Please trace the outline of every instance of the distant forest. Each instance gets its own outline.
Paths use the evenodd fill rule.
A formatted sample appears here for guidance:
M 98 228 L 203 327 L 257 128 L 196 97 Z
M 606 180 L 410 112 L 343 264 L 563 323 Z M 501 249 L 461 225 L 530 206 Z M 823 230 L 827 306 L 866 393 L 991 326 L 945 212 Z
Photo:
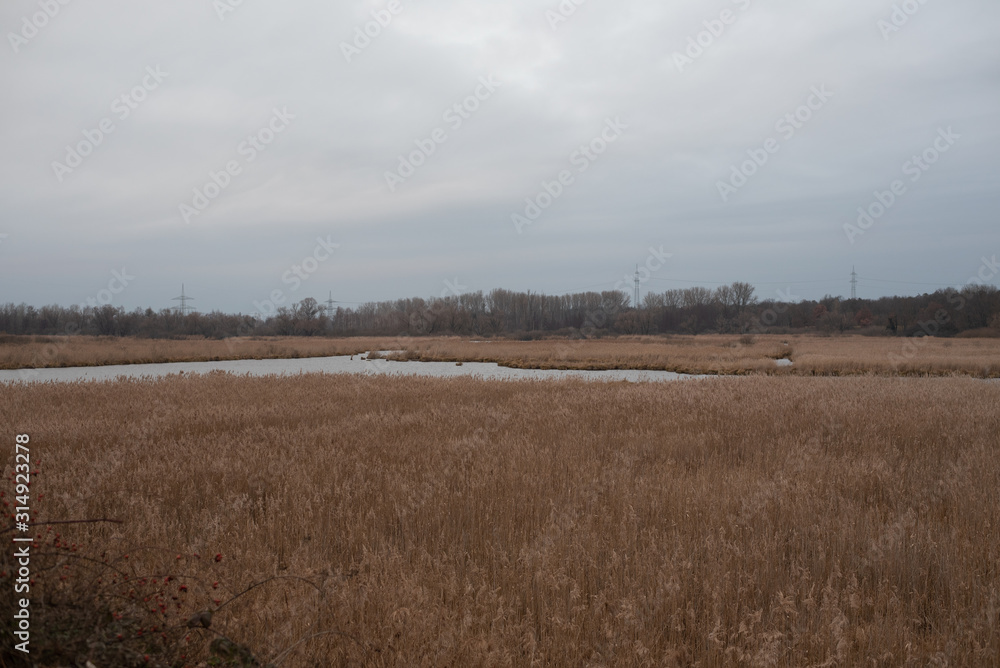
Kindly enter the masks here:
M 724 333 L 857 332 L 872 335 L 919 336 L 1000 335 L 1000 291 L 995 286 L 970 284 L 961 290 L 948 289 L 913 297 L 887 297 L 875 300 L 851 299 L 829 296 L 817 301 L 760 300 L 750 284 L 738 283 L 713 289 L 698 287 L 647 294 L 637 309 L 624 291 L 588 292 L 558 296 L 500 289 L 427 299 L 417 298 L 368 303 L 352 308 L 336 308 L 330 312 L 311 297 L 268 314 L 180 313 L 176 310 L 126 309 L 110 305 L 78 307 L 12 305 L 0 305 L 0 332 L 12 335 L 93 335 L 155 338 L 259 336 L 423 336 L 427 335 L 494 336 L 529 339 L 550 336 L 593 337 L 628 335 Z

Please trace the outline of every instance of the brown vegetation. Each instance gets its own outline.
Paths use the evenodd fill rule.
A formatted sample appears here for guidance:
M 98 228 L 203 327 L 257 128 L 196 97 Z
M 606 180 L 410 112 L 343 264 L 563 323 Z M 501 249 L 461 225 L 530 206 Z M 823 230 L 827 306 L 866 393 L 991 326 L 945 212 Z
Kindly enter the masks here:
M 1000 663 L 1000 497 L 1000 385 L 968 379 L 750 377 L 660 384 L 517 382 L 314 375 L 291 378 L 238 378 L 218 373 L 203 377 L 105 383 L 0 386 L 9 444 L 15 432 L 29 433 L 40 471 L 32 487 L 41 519 L 113 517 L 126 523 L 65 526 L 62 541 L 87 546 L 87 555 L 128 552 L 135 573 L 191 572 L 222 582 L 223 600 L 272 575 L 302 575 L 324 592 L 299 581 L 270 581 L 215 613 L 211 631 L 195 627 L 188 634 L 207 641 L 216 630 L 268 660 L 301 639 L 282 666 L 330 666 L 993 665 Z M 198 566 L 216 552 L 223 561 Z
M 386 356 L 393 360 L 492 362 L 506 367 L 544 369 L 627 369 L 660 370 L 697 374 L 741 374 L 775 371 L 775 360 L 790 356 L 792 349 L 782 344 L 778 337 L 755 337 L 750 344 L 740 343 L 740 337 L 705 335 L 701 336 L 653 337 L 627 337 L 585 340 L 553 339 L 537 341 L 517 341 L 504 339 L 483 341 L 473 341 L 456 338 L 402 339 L 396 342 L 400 352 Z
M 576 340 L 555 338 L 538 341 L 519 341 L 507 339 L 471 340 L 457 337 L 328 339 L 292 337 L 231 339 L 222 341 L 198 339 L 170 340 L 100 337 L 3 337 L 0 341 L 0 368 L 53 367 L 239 359 L 292 358 L 356 354 L 378 350 L 400 351 L 387 357 L 399 360 L 471 362 L 491 362 L 514 368 L 567 369 L 646 369 L 698 374 L 849 375 L 884 375 L 925 376 L 964 375 L 981 378 L 1000 378 L 1000 340 L 845 336 L 701 335 L 697 336 L 640 337 Z M 795 365 L 779 368 L 774 360 L 788 357 Z
M 747 336 L 701 335 L 661 337 L 622 337 L 613 339 L 520 341 L 496 340 L 477 342 L 455 338 L 403 339 L 396 341 L 401 352 L 387 357 L 398 360 L 492 362 L 515 368 L 566 369 L 638 369 L 675 371 L 679 373 L 744 375 L 749 374 L 824 376 L 875 375 L 894 376 L 936 376 L 963 375 L 981 378 L 1000 378 L 1000 341 L 993 339 L 953 339 L 841 336 L 789 336 L 767 335 Z M 794 362 L 790 367 L 777 367 L 775 360 L 785 358 Z
M 337 339 L 306 337 L 237 338 L 220 340 L 198 338 L 180 339 L 153 339 L 126 337 L 60 336 L 0 336 L 0 369 L 95 366 L 131 364 L 218 361 L 222 360 L 303 358 L 357 354 L 394 345 L 395 338 L 359 338 Z
M 806 335 L 785 338 L 794 350 L 791 358 L 795 363 L 790 372 L 802 375 L 858 375 L 867 374 L 913 376 L 933 376 L 964 375 L 979 378 L 1000 378 L 1000 340 L 994 339 L 911 337 L 907 338 L 847 336 L 819 337 Z

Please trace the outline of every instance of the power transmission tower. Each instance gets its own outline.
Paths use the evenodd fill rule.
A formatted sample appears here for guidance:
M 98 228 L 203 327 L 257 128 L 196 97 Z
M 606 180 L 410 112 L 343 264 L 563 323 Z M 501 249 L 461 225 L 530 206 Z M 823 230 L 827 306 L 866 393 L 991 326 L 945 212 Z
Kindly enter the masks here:
M 185 315 L 194 310 L 193 307 L 187 305 L 187 301 L 191 301 L 195 298 L 185 295 L 184 285 L 182 282 L 182 288 L 181 295 L 172 299 L 172 300 L 181 302 L 179 306 L 175 307 L 175 310 L 182 315 Z
M 329 294 L 329 299 L 325 302 L 326 306 L 326 315 L 328 319 L 332 319 L 334 311 L 334 304 L 338 302 L 332 299 L 332 290 Z
M 639 308 L 640 285 L 640 281 L 638 269 L 638 265 L 637 263 L 635 272 L 634 283 L 634 307 Z
M 852 276 L 851 285 L 851 299 L 853 300 L 857 299 L 857 274 L 855 269 L 852 265 L 852 271 L 851 278 Z

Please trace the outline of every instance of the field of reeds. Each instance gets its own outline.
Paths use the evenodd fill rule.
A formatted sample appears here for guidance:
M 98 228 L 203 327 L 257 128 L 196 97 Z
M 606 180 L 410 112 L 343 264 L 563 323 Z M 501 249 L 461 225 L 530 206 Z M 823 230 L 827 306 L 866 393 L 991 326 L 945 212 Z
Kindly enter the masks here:
M 537 382 L 310 375 L 291 378 L 248 378 L 217 374 L 158 380 L 0 386 L 6 447 L 5 480 L 13 474 L 14 433 L 30 434 L 36 520 L 115 519 L 123 523 L 37 525 L 38 580 L 33 591 L 33 638 L 57 666 L 91 659 L 95 665 L 209 665 L 251 665 L 250 655 L 285 666 L 923 666 L 1000 665 L 1000 384 L 964 378 L 721 378 L 660 384 Z M 12 570 L 5 564 L 0 596 L 10 597 Z
M 386 356 L 391 360 L 490 362 L 515 368 L 564 369 L 630 369 L 661 370 L 693 374 L 743 375 L 753 374 L 819 376 L 880 375 L 887 376 L 942 376 L 959 375 L 983 378 L 1000 378 L 1000 339 L 955 339 L 846 336 L 772 335 L 741 337 L 717 335 L 659 337 L 623 337 L 614 339 L 518 341 L 505 340 L 473 341 L 455 338 L 409 339 L 395 342 L 399 352 Z M 775 360 L 791 360 L 792 366 L 777 366 Z
M 535 341 L 497 340 L 466 340 L 457 338 L 407 339 L 396 342 L 397 353 L 385 355 L 390 360 L 425 361 L 488 362 L 514 368 L 549 369 L 579 369 L 596 370 L 619 369 L 663 370 L 681 373 L 704 374 L 733 374 L 766 373 L 778 369 L 774 360 L 788 358 L 793 350 L 779 337 L 747 337 L 706 336 L 650 337 L 629 337 L 598 339 L 555 339 Z
M 359 354 L 371 350 L 383 350 L 396 344 L 396 338 L 355 338 L 339 339 L 316 337 L 248 337 L 219 340 L 198 338 L 184 339 L 157 339 L 126 337 L 62 336 L 22 336 L 0 335 L 0 369 L 63 367 L 74 367 L 181 362 L 200 362 L 245 359 L 288 359 Z
M 398 360 L 466 362 L 492 362 L 506 367 L 549 369 L 628 369 L 661 370 L 694 374 L 744 375 L 748 374 L 841 376 L 846 375 L 933 376 L 963 375 L 979 378 L 1000 378 L 1000 338 L 907 338 L 852 336 L 773 335 L 749 336 L 701 335 L 658 337 L 626 337 L 602 339 L 519 341 L 506 339 L 472 340 L 457 337 L 324 339 L 307 337 L 168 340 L 102 337 L 0 337 L 0 369 L 277 358 L 294 358 L 357 354 L 372 351 L 396 351 L 387 357 Z M 779 359 L 789 359 L 794 365 L 780 367 L 774 363 Z

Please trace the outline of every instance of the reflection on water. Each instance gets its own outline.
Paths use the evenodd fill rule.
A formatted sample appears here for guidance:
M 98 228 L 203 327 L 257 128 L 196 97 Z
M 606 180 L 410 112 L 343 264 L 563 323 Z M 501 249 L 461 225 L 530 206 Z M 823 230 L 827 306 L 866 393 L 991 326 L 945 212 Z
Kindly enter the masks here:
M 164 364 L 152 364 L 17 370 L 0 370 L 0 382 L 60 382 L 113 380 L 120 377 L 133 378 L 158 378 L 173 374 L 200 374 L 216 371 L 249 376 L 290 375 L 304 373 L 413 375 L 435 377 L 477 376 L 482 378 L 499 380 L 580 378 L 588 380 L 646 382 L 658 382 L 703 377 L 663 371 L 616 370 L 600 371 L 579 371 L 512 369 L 489 363 L 417 362 L 392 362 L 380 359 L 372 360 L 357 356 L 345 356 L 299 359 L 242 360 L 211 362 L 187 362 Z

